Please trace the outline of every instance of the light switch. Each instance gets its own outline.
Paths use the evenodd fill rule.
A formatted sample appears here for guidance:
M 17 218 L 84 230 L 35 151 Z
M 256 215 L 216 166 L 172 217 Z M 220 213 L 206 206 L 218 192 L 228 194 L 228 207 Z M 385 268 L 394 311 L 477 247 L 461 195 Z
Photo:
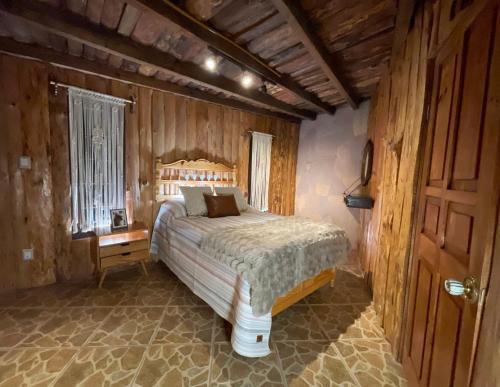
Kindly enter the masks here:
M 27 170 L 31 169 L 31 157 L 27 156 L 20 156 L 19 159 L 19 168 L 22 169 L 27 169 Z
M 24 261 L 29 261 L 33 259 L 33 249 L 23 249 L 22 252 L 22 256 Z

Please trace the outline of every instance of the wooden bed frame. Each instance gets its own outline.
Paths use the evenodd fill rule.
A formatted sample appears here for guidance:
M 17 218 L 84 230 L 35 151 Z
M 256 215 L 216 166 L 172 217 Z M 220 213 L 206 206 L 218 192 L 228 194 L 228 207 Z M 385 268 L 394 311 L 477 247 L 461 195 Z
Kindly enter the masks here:
M 179 160 L 172 163 L 162 163 L 161 158 L 157 158 L 155 163 L 156 201 L 160 202 L 169 198 L 169 196 L 181 194 L 179 187 L 182 186 L 229 186 L 236 186 L 236 166 L 230 167 L 221 163 L 211 162 L 205 159 L 191 160 Z
M 278 314 L 299 301 L 315 291 L 329 283 L 331 287 L 333 287 L 336 273 L 335 269 L 327 269 L 315 276 L 303 282 L 293 289 L 286 295 L 277 299 L 272 309 L 272 317 Z
M 211 162 L 205 159 L 191 160 L 179 160 L 172 163 L 163 163 L 161 158 L 157 158 L 155 165 L 156 201 L 159 202 L 166 200 L 171 196 L 180 194 L 179 186 L 210 186 L 214 187 L 223 186 L 236 186 L 236 181 L 237 171 L 236 166 L 230 167 L 221 163 Z M 328 283 L 333 286 L 335 278 L 335 269 L 327 269 L 315 276 L 301 283 L 286 295 L 277 299 L 272 309 L 272 317 L 278 314 Z

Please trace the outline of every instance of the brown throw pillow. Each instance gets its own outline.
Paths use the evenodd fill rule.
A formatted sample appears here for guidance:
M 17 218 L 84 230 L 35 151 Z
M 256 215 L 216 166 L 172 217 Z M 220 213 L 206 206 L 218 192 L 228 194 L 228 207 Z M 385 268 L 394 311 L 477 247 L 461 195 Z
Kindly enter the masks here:
M 236 201 L 234 195 L 212 196 L 213 195 L 204 194 L 204 197 L 208 212 L 208 217 L 213 218 L 229 216 L 239 216 L 240 214 L 237 207 Z

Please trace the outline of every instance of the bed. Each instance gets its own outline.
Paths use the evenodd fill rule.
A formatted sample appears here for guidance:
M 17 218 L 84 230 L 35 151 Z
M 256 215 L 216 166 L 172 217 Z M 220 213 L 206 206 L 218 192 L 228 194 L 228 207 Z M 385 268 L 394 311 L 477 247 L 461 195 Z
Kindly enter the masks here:
M 239 228 L 261 227 L 282 221 L 286 221 L 286 217 L 260 212 L 251 208 L 237 216 L 219 218 L 197 217 L 188 217 L 178 188 L 182 185 L 236 186 L 236 168 L 204 160 L 189 161 L 181 160 L 167 165 L 156 159 L 156 199 L 160 206 L 153 230 L 151 244 L 151 254 L 153 259 L 163 261 L 176 276 L 211 307 L 218 315 L 232 324 L 231 342 L 234 350 L 242 356 L 251 357 L 261 357 L 270 354 L 269 341 L 273 317 L 317 289 L 333 281 L 335 277 L 335 266 L 346 258 L 350 247 L 348 240 L 341 231 L 337 240 L 338 248 L 331 265 L 297 284 L 275 299 L 271 309 L 257 315 L 251 298 L 252 290 L 248 280 L 235 269 L 200 247 L 208 235 L 214 235 L 223 230 L 235 230 Z

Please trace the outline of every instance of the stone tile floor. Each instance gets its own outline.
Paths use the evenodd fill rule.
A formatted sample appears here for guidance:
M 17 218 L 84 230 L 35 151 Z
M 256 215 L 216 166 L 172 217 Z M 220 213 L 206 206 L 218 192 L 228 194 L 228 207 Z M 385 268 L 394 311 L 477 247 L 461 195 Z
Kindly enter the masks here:
M 97 289 L 95 283 L 54 285 L 0 296 L 0 386 L 208 386 L 406 386 L 401 367 L 393 358 L 371 303 L 370 295 L 356 270 L 339 271 L 334 288 L 326 286 L 277 316 L 273 323 L 271 342 L 272 353 L 268 357 L 255 359 L 243 358 L 232 351 L 229 339 L 230 325 L 220 318 L 200 299 L 192 294 L 162 263 L 151 264 L 149 277 L 143 277 L 137 267 L 108 275 L 102 289 Z

